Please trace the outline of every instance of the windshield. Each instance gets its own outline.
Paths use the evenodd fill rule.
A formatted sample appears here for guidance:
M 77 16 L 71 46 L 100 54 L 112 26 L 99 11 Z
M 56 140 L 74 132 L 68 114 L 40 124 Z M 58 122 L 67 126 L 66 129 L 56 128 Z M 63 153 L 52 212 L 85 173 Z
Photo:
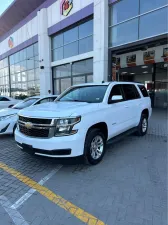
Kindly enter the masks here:
M 14 109 L 23 109 L 30 106 L 38 100 L 38 98 L 29 98 L 31 99 L 26 99 L 26 100 L 17 104 L 12 107 Z
M 106 85 L 96 85 L 94 86 L 87 86 L 73 87 L 62 95 L 59 99 L 58 97 L 58 101 L 66 101 L 83 102 L 94 103 L 98 103 L 102 102 L 106 91 L 108 86 Z

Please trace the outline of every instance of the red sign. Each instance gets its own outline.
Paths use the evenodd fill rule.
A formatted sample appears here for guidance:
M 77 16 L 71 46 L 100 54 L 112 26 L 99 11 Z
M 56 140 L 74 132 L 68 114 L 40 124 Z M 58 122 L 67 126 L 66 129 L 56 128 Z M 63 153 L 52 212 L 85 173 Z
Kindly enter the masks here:
M 144 52 L 143 59 L 144 57 L 144 64 L 151 64 L 155 63 L 155 50 L 150 51 Z
M 168 48 L 164 48 L 163 51 L 163 56 L 162 56 L 164 60 L 164 62 L 168 62 Z
M 60 7 L 61 11 L 61 15 L 67 16 L 69 14 L 73 7 L 73 0 L 62 0 L 61 3 Z
M 134 55 L 127 56 L 127 66 L 131 67 L 136 66 L 136 54 L 132 54 Z

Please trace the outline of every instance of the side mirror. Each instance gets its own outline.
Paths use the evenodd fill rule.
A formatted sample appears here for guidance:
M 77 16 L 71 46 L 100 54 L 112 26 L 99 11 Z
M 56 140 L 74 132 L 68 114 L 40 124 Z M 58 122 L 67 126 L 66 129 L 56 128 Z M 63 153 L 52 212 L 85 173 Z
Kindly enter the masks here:
M 111 99 L 109 99 L 109 104 L 116 103 L 122 101 L 123 99 L 122 95 L 114 95 L 114 97 L 113 95 Z

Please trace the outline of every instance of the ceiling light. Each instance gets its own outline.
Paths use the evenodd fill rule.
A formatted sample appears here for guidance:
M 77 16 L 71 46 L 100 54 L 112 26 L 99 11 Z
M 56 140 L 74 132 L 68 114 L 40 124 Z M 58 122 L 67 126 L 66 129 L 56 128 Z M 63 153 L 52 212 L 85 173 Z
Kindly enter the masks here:
M 144 68 L 148 68 L 148 66 L 142 66 L 141 68 L 146 69 Z
M 132 75 L 136 73 L 130 73 Z
M 127 72 L 123 72 L 120 74 L 127 74 Z
M 145 74 L 149 72 L 147 71 L 142 72 L 145 73 Z

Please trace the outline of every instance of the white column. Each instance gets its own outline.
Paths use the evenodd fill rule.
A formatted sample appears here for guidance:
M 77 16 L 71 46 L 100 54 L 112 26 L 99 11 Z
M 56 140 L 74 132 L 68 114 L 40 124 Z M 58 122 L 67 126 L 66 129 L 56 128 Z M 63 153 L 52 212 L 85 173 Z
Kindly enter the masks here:
M 41 95 L 45 95 L 48 94 L 48 90 L 51 90 L 52 92 L 52 79 L 51 60 L 51 55 L 50 38 L 48 35 L 48 22 L 47 9 L 40 9 L 42 10 L 38 11 L 38 38 L 39 54 L 40 66 L 44 66 L 44 69 L 39 69 L 40 71 L 40 93 Z
M 94 77 L 93 75 L 94 82 L 98 82 L 107 81 L 108 77 L 108 10 L 108 0 L 94 0 Z

